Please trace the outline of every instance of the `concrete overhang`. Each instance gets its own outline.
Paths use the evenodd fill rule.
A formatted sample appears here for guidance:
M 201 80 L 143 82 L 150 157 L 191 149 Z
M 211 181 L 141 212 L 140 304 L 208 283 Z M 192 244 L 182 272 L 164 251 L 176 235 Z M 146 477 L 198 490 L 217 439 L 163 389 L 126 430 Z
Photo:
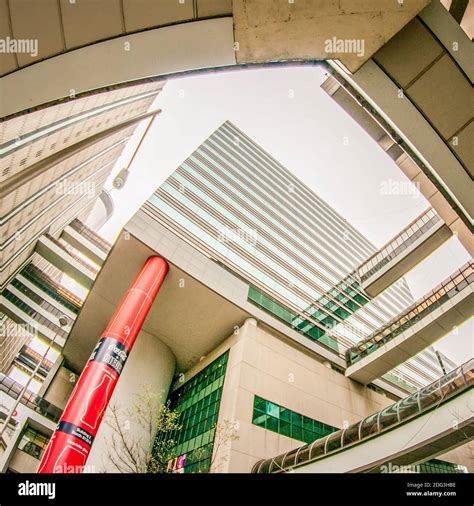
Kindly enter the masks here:
M 114 245 L 87 298 L 77 318 L 63 350 L 67 366 L 78 373 L 82 370 L 92 351 L 124 294 L 146 259 L 159 251 L 170 265 L 170 271 L 144 324 L 143 330 L 155 336 L 168 346 L 176 357 L 178 370 L 186 371 L 219 345 L 233 333 L 235 326 L 240 326 L 248 316 L 256 318 L 259 325 L 283 341 L 321 362 L 328 361 L 342 368 L 346 365 L 344 357 L 318 343 L 307 338 L 247 300 L 248 284 L 164 228 L 161 224 L 147 217 L 142 208 L 131 220 Z M 402 398 L 407 394 L 382 379 L 373 382 L 396 398 Z
M 443 244 L 452 236 L 452 232 L 448 226 L 440 222 L 436 228 L 423 235 L 411 245 L 362 283 L 362 287 L 369 296 L 375 297 L 391 286 Z
M 170 270 L 143 326 L 143 330 L 155 336 L 169 347 L 176 357 L 178 370 L 187 370 L 233 333 L 234 327 L 242 324 L 249 314 L 197 281 L 188 274 L 169 262 Z M 157 253 L 127 232 L 122 232 L 111 251 L 91 290 L 73 327 L 63 351 L 67 366 L 76 371 L 81 371 L 124 294 L 147 259 Z
M 240 45 L 236 55 L 238 63 L 275 61 L 293 59 L 311 60 L 320 59 L 337 59 L 347 69 L 354 73 L 381 47 L 425 7 L 429 4 L 431 0 L 414 0 L 404 3 L 388 0 L 350 2 L 352 1 L 326 2 L 311 0 L 276 2 L 272 0 L 233 0 L 234 38 Z M 339 46 L 346 44 L 350 41 L 362 43 L 358 51 L 343 49 Z
M 474 294 L 472 285 L 468 285 L 452 299 L 441 306 L 414 325 L 373 352 L 347 368 L 345 372 L 345 376 L 364 384 L 369 384 L 375 379 L 380 377 L 411 358 L 433 344 L 455 328 L 473 317 Z

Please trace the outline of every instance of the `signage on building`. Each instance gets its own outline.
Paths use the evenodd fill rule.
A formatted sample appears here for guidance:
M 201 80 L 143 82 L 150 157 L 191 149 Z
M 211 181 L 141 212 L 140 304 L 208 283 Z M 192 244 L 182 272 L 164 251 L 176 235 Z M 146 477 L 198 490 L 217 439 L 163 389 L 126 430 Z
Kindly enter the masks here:
M 167 466 L 167 473 L 184 473 L 184 469 L 186 460 L 186 454 L 182 455 L 169 460 Z

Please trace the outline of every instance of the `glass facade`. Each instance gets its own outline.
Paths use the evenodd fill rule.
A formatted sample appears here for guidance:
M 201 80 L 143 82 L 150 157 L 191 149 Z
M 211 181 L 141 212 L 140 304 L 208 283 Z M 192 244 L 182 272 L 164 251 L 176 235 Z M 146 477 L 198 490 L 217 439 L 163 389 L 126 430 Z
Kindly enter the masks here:
M 310 339 L 318 342 L 336 351 L 339 351 L 338 341 L 327 335 L 324 330 L 310 323 L 306 320 L 302 321 L 298 314 L 284 307 L 278 302 L 274 300 L 263 292 L 253 287 L 249 287 L 248 300 L 262 309 L 270 313 Z
M 33 319 L 38 323 L 49 329 L 56 334 L 56 335 L 65 339 L 67 338 L 67 333 L 63 330 L 57 324 L 53 323 L 52 319 L 47 318 L 39 312 L 34 309 L 20 298 L 7 289 L 4 289 L 2 293 L 6 300 L 10 302 Z
M 82 304 L 82 301 L 71 292 L 57 283 L 51 278 L 44 273 L 37 267 L 33 263 L 29 263 L 21 272 L 20 274 L 43 291 L 48 295 L 59 302 L 72 312 L 77 314 L 79 311 Z
M 226 352 L 193 377 L 182 386 L 172 392 L 169 397 L 170 408 L 180 413 L 179 423 L 181 429 L 173 432 L 167 436 L 177 442 L 172 451 L 173 460 L 181 456 L 180 461 L 185 473 L 203 473 L 209 471 L 211 463 L 220 404 L 228 357 L 228 352 Z
M 437 459 L 432 459 L 419 465 L 419 473 L 431 473 L 435 474 L 454 473 L 467 473 L 467 468 L 464 466 L 452 463 Z
M 62 410 L 58 407 L 50 403 L 41 397 L 27 390 L 22 397 L 20 402 L 29 408 L 55 422 L 59 421 Z M 4 374 L 0 372 L 0 390 L 12 398 L 17 399 L 23 389 L 22 385 L 16 382 Z
M 147 201 L 142 210 L 185 241 L 247 281 L 250 287 L 248 299 L 312 339 L 341 353 L 369 335 L 404 310 L 413 300 L 404 279 L 371 301 L 359 285 L 355 270 L 376 252 L 376 248 L 340 215 L 228 120 L 221 126 L 187 158 Z M 405 381 L 417 388 L 432 381 L 441 374 L 436 361 L 414 357 L 403 371 Z
M 258 396 L 254 396 L 254 403 L 252 423 L 263 428 L 303 442 L 310 443 L 318 439 L 326 436 L 338 430 L 337 428 L 302 415 Z
M 15 287 L 17 290 L 27 298 L 31 300 L 44 309 L 49 313 L 54 316 L 58 318 L 64 314 L 64 312 L 57 308 L 57 307 L 50 303 L 37 293 L 29 288 L 16 278 L 11 281 L 11 286 Z

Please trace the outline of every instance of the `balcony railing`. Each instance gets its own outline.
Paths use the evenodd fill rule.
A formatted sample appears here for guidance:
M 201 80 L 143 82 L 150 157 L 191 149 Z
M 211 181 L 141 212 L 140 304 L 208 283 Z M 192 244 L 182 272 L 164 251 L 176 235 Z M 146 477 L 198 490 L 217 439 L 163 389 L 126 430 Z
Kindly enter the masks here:
M 67 289 L 58 283 L 32 263 L 30 263 L 21 271 L 21 275 L 45 292 L 53 298 L 58 301 L 73 312 L 77 314 L 82 306 L 82 300 Z
M 474 283 L 474 262 L 471 260 L 461 268 L 425 296 L 417 301 L 404 312 L 393 319 L 386 325 L 379 329 L 368 337 L 346 351 L 346 360 L 348 365 L 351 365 L 375 351 L 411 327 L 458 294 L 465 287 Z
M 104 252 L 107 253 L 109 252 L 112 246 L 111 244 L 76 218 L 76 219 L 71 222 L 70 226 L 76 231 L 86 238 L 92 243 Z
M 62 412 L 61 409 L 33 393 L 27 390 L 24 394 L 20 402 L 29 408 L 54 422 L 58 422 Z M 2 391 L 14 399 L 18 399 L 20 394 L 23 389 L 23 386 L 5 375 L 0 373 L 0 391 Z
M 47 328 L 63 339 L 67 339 L 68 333 L 60 327 L 57 323 L 53 321 L 53 317 L 50 319 L 46 318 L 43 314 L 39 312 L 7 288 L 2 291 L 2 296 L 22 312 L 27 315 L 37 323 Z M 26 321 L 22 315 L 15 314 L 14 319 L 19 318 L 24 321 Z
M 53 243 L 56 246 L 65 252 L 69 255 L 76 261 L 83 266 L 89 271 L 94 274 L 97 274 L 99 269 L 97 267 L 83 259 L 80 255 L 78 255 L 74 248 L 67 246 L 50 235 L 46 235 L 47 239 Z
M 429 230 L 438 224 L 441 220 L 434 209 L 430 208 L 409 225 L 399 234 L 387 244 L 366 261 L 358 268 L 358 272 L 361 282 L 365 281 L 391 261 L 396 258 L 419 238 Z

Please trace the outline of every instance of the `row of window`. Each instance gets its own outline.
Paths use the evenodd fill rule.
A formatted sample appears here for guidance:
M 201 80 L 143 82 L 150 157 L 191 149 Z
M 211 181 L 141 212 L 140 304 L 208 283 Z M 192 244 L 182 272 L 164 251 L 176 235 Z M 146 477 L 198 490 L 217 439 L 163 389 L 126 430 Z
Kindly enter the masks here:
M 65 314 L 56 307 L 51 304 L 42 297 L 23 284 L 16 278 L 11 281 L 11 285 L 27 296 L 30 299 L 43 308 L 49 313 L 59 318 L 61 316 Z
M 37 395 L 27 390 L 21 398 L 21 403 L 25 405 L 29 408 L 39 413 L 49 419 L 55 422 L 59 420 L 62 410 L 47 401 L 43 398 L 38 397 Z M 2 373 L 0 373 L 0 391 L 5 392 L 10 397 L 11 397 L 17 400 L 23 390 L 23 386 Z
M 51 297 L 59 302 L 71 311 L 76 314 L 78 313 L 81 306 L 80 300 L 71 294 L 62 294 L 58 291 L 62 288 L 55 283 L 45 274 L 40 271 L 34 264 L 30 263 L 21 271 L 21 275 L 37 286 Z M 68 300 L 69 297 L 74 297 L 75 301 Z M 61 291 L 67 292 L 66 288 Z
M 288 213 L 288 206 L 281 207 L 281 201 L 288 197 L 287 193 L 278 194 L 278 184 L 275 188 L 275 179 L 266 170 L 271 167 L 272 174 L 279 170 L 281 177 L 292 180 L 291 175 L 277 163 L 273 167 L 271 163 L 263 172 L 256 166 L 249 172 L 248 166 L 252 159 L 252 152 L 259 147 L 251 141 L 245 141 L 245 153 L 241 152 L 232 140 L 246 138 L 244 134 L 230 124 L 226 123 L 211 136 L 190 158 L 195 158 L 198 153 L 206 159 L 207 170 L 217 171 L 226 168 L 230 169 L 230 175 L 240 174 L 237 180 L 245 184 L 245 193 L 253 193 L 258 202 L 267 202 L 278 216 L 290 218 L 284 225 L 284 230 L 291 230 L 294 225 L 292 213 Z M 337 247 L 338 240 L 334 243 L 334 228 L 335 220 L 340 222 L 340 217 L 334 210 L 320 202 L 316 194 L 312 193 L 305 202 L 306 207 L 303 215 L 298 217 L 298 223 L 307 223 L 312 231 L 314 228 L 314 223 L 318 223 L 317 232 L 316 249 L 310 246 L 311 254 L 318 256 L 321 252 L 321 234 L 331 237 L 332 248 L 326 249 L 326 267 L 332 269 L 345 264 L 347 268 L 352 267 L 347 264 L 348 257 L 352 258 L 352 265 L 362 262 L 370 252 L 359 250 L 362 256 L 354 257 L 354 248 L 358 249 L 362 244 L 372 249 L 365 239 L 353 229 L 349 235 L 348 239 L 352 247 L 345 250 L 343 255 Z M 258 184 L 262 177 L 269 186 L 266 192 L 261 193 L 261 184 Z M 395 302 L 393 295 L 388 292 L 382 296 Z M 313 213 L 312 219 L 313 223 L 306 222 L 308 213 Z M 227 133 L 228 128 L 236 130 L 237 136 Z M 337 234 L 337 239 L 348 228 L 346 223 L 344 229 Z M 211 160 L 216 160 L 218 168 L 212 165 Z M 300 239 L 304 241 L 307 236 L 306 232 Z M 397 295 L 402 295 L 402 290 L 397 289 Z M 328 213 L 327 217 L 319 222 L 322 216 Z M 254 186 L 256 193 L 250 190 L 250 186 Z M 313 209 L 313 205 L 317 205 L 317 210 Z M 353 242 L 357 238 L 358 246 Z M 270 187 L 274 188 L 276 192 L 271 191 Z M 256 176 L 258 178 L 257 186 L 255 180 Z M 301 232 L 297 228 L 294 233 Z M 329 234 L 324 233 L 325 228 Z M 407 298 L 406 292 L 403 298 Z M 296 185 L 300 184 L 295 180 Z M 333 225 L 332 229 L 328 224 Z M 232 182 L 232 187 L 236 186 Z
M 32 308 L 18 297 L 7 289 L 3 289 L 2 295 L 13 304 L 22 311 L 28 315 L 38 323 L 49 329 L 55 333 L 55 335 L 59 336 L 66 340 L 68 334 L 57 325 L 50 320 L 46 318 L 40 313 Z
M 299 315 L 285 308 L 279 303 L 261 291 L 254 287 L 250 286 L 248 294 L 248 300 L 262 309 L 270 313 L 274 316 L 304 335 L 310 339 L 318 342 L 338 352 L 339 348 L 337 340 L 325 333 L 327 332 L 307 320 L 302 321 Z M 296 326 L 295 321 L 301 321 Z
M 180 429 L 167 435 L 167 439 L 172 439 L 176 443 L 172 450 L 172 458 L 180 457 L 181 472 L 189 473 L 208 472 L 211 464 L 214 443 L 215 429 L 217 423 L 228 356 L 228 351 L 214 361 L 179 388 L 169 395 L 170 408 L 180 413 L 179 421 Z
M 189 207 L 188 203 L 183 194 L 188 195 L 188 191 L 184 192 L 182 190 L 184 184 L 187 191 L 189 188 L 189 196 L 194 196 L 198 206 L 202 203 L 202 208 L 209 206 L 222 217 L 229 216 L 229 209 L 222 209 L 217 202 L 219 202 L 226 197 L 221 194 L 220 188 L 216 188 L 208 183 L 207 178 L 214 180 L 214 176 L 226 167 L 229 171 L 228 161 L 225 157 L 232 149 L 232 145 L 228 146 L 223 151 L 214 145 L 214 141 L 219 144 L 218 140 L 224 133 L 225 128 L 223 126 L 221 131 L 216 132 L 212 137 L 212 142 L 209 140 L 202 146 L 180 167 L 160 190 L 160 198 L 162 198 L 164 193 L 168 192 L 171 200 L 171 206 L 177 208 L 179 203 L 184 204 Z M 216 197 L 216 203 L 209 203 L 208 199 L 199 192 L 197 188 L 199 185 L 192 180 L 190 185 L 190 173 L 193 177 L 197 169 L 194 165 L 199 164 L 199 168 L 206 171 L 206 184 L 209 188 L 209 191 Z M 244 211 L 239 204 L 234 204 L 235 209 L 238 210 L 237 214 L 230 213 L 232 220 L 240 219 L 240 215 Z M 247 166 L 244 159 L 239 159 L 236 163 L 235 168 L 246 173 L 245 168 Z M 239 198 L 246 198 L 248 191 L 248 183 L 243 190 L 243 195 L 239 194 Z M 332 269 L 337 266 L 327 262 L 325 273 L 327 276 L 329 272 L 327 269 Z M 195 207 L 196 215 L 202 213 L 203 209 Z M 232 187 L 232 196 L 235 196 L 234 186 L 229 183 L 228 187 Z M 310 251 L 312 255 L 318 255 L 318 250 L 314 250 Z M 253 178 L 246 182 L 256 184 Z M 257 228 L 262 232 L 262 227 L 259 222 Z M 173 188 L 169 187 L 174 185 L 177 192 L 172 192 Z M 259 237 L 258 245 L 265 238 Z M 199 236 L 201 240 L 211 243 L 202 238 L 202 233 Z M 301 267 L 296 260 L 295 266 L 299 268 Z M 259 196 L 257 201 L 260 202 L 263 196 Z M 250 216 L 253 223 L 255 216 Z M 284 227 L 284 232 L 288 231 L 287 227 Z M 255 255 L 257 252 L 251 251 L 250 253 Z M 251 144 L 247 150 L 252 150 Z M 328 291 L 331 287 L 330 284 L 327 287 Z M 237 221 L 235 226 L 240 226 Z M 210 218 L 206 216 L 208 223 Z M 166 213 L 169 211 L 165 210 L 162 212 Z M 329 256 L 327 260 L 332 260 Z M 229 170 L 231 173 L 236 171 Z M 210 149 L 212 152 L 206 152 Z M 287 261 L 293 265 L 290 260 Z M 246 155 L 251 156 L 247 152 Z M 156 205 L 160 205 L 157 201 Z M 243 266 L 244 270 L 247 267 Z M 275 288 L 280 290 L 280 287 Z M 320 287 L 321 281 L 318 285 Z M 193 199 L 193 205 L 195 204 Z
M 462 473 L 466 473 L 467 471 L 466 467 L 461 465 L 455 464 L 441 460 L 437 459 L 432 459 L 417 466 L 420 473 L 433 473 L 437 474 L 444 473 L 455 473 L 457 474 Z
M 252 423 L 258 426 L 280 434 L 309 444 L 317 439 L 321 438 L 338 430 L 337 428 L 310 418 L 255 395 Z

